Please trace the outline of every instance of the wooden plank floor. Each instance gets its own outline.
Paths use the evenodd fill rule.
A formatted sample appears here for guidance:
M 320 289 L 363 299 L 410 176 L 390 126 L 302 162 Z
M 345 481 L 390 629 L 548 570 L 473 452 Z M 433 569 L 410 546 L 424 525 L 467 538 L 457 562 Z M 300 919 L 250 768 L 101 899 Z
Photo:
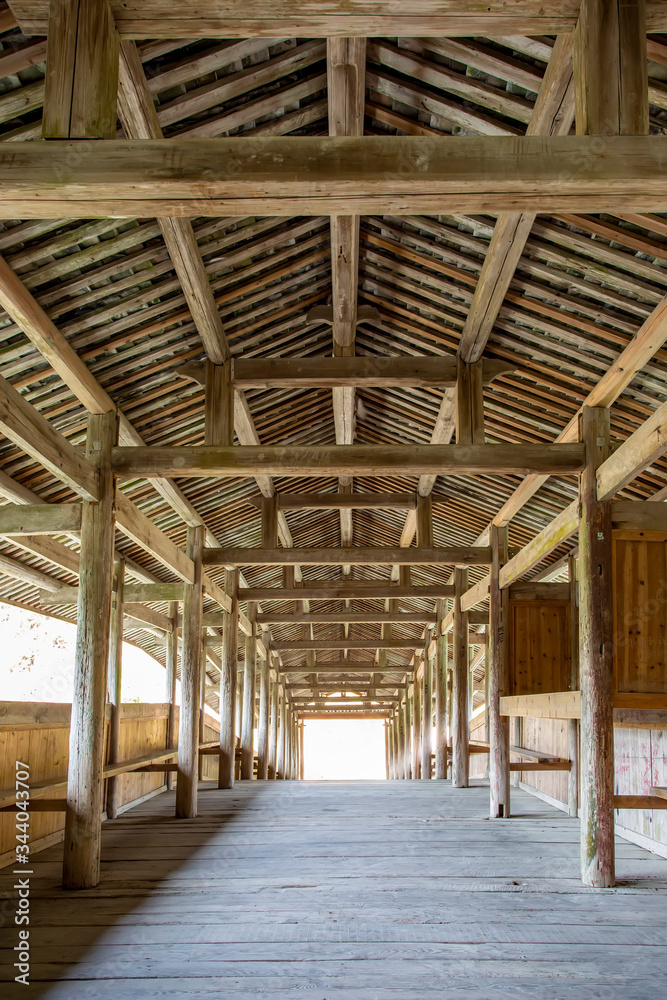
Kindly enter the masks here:
M 586 889 L 578 881 L 578 824 L 524 792 L 514 792 L 515 819 L 493 822 L 487 820 L 488 788 L 455 789 L 441 782 L 246 782 L 227 792 L 203 784 L 200 793 L 200 817 L 193 822 L 173 819 L 173 794 L 163 794 L 104 826 L 102 883 L 94 890 L 68 894 L 59 889 L 61 847 L 36 855 L 32 880 L 31 987 L 18 987 L 8 995 L 48 997 L 52 1000 L 174 998 L 310 998 L 314 1000 L 510 1000 L 654 1000 L 665 996 L 667 965 L 667 861 L 622 841 L 618 841 L 618 888 L 602 892 Z M 2 932 L 3 959 L 11 964 L 17 929 L 5 920 Z M 12 876 L 0 872 L 2 898 L 11 897 Z

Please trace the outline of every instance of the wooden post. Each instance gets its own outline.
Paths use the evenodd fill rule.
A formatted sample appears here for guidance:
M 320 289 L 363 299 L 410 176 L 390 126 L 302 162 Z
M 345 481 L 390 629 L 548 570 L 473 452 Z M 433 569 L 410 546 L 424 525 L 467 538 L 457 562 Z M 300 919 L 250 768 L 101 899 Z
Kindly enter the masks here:
M 270 697 L 269 686 L 270 665 L 268 653 L 261 665 L 260 674 L 259 708 L 258 723 L 258 755 L 257 776 L 258 780 L 266 780 L 269 775 L 269 703 Z
M 178 651 L 178 602 L 169 602 L 169 614 L 172 624 L 172 630 L 166 634 L 166 696 L 169 707 L 169 714 L 167 722 L 166 750 L 175 746 L 176 732 L 176 694 Z M 167 790 L 174 790 L 174 772 L 167 772 L 166 779 Z
M 522 718 L 518 716 L 510 719 L 511 744 L 519 747 L 523 747 L 523 733 Z M 511 787 L 520 788 L 521 771 L 511 771 Z
M 447 738 L 446 715 L 447 687 L 447 635 L 440 634 L 440 619 L 437 627 L 435 673 L 436 699 L 436 724 L 435 767 L 435 778 L 440 780 L 447 779 Z
M 508 693 L 507 628 L 507 593 L 500 590 L 499 574 L 501 561 L 506 558 L 506 530 L 493 525 L 491 529 L 492 564 L 490 569 L 488 658 L 489 670 L 489 735 L 490 739 L 489 758 L 490 818 L 508 818 L 510 814 L 509 718 L 500 714 L 500 698 Z
M 234 392 L 231 380 L 231 360 L 217 365 L 207 359 L 206 365 L 205 384 L 205 444 L 222 447 L 232 447 L 234 440 Z
M 279 694 L 279 722 L 278 743 L 277 762 L 276 766 L 277 772 L 276 777 L 282 780 L 285 780 L 286 740 L 286 692 L 282 688 Z
M 570 594 L 570 625 L 571 671 L 570 690 L 579 690 L 579 623 L 577 567 L 577 561 L 573 556 L 568 559 Z M 569 719 L 568 724 L 568 754 L 570 762 L 570 770 L 568 774 L 568 811 L 570 816 L 577 817 L 578 813 L 579 787 L 579 751 L 580 743 L 578 719 Z
M 483 361 L 466 363 L 459 357 L 457 361 L 456 410 L 456 443 L 469 445 L 485 443 L 483 399 Z
M 452 733 L 452 782 L 455 787 L 469 787 L 469 738 L 468 693 L 469 672 L 468 665 L 468 614 L 461 610 L 461 596 L 468 588 L 468 569 L 455 568 L 454 624 L 453 622 L 453 654 Z
M 299 725 L 299 776 L 300 780 L 305 780 L 305 721 L 302 720 Z
M 410 779 L 412 775 L 411 738 L 411 699 L 407 689 L 403 706 L 404 724 L 404 779 Z
M 204 541 L 204 526 L 188 527 L 187 553 L 194 565 L 194 579 L 192 584 L 184 586 L 181 679 L 181 701 L 179 723 L 178 762 L 176 797 L 176 817 L 181 818 L 194 818 L 197 814 L 199 747 L 200 691 L 202 611 L 202 557 Z
M 207 650 L 205 633 L 202 633 L 200 644 L 200 661 L 199 684 L 199 702 L 200 710 L 199 714 L 198 737 L 199 743 L 204 743 L 205 727 L 205 710 L 206 682 L 207 672 L 206 668 L 207 660 Z M 198 760 L 198 781 L 203 780 L 204 768 L 204 759 L 203 755 L 199 755 Z
M 432 676 L 432 665 L 429 656 L 429 648 L 431 636 L 430 631 L 427 631 L 423 657 L 422 698 L 421 749 L 421 780 L 431 780 L 432 725 L 433 707 Z
M 237 674 L 238 636 L 238 588 L 239 570 L 233 569 L 226 572 L 226 590 L 232 602 L 230 611 L 225 613 L 223 621 L 223 637 L 219 703 L 220 723 L 220 747 L 218 788 L 232 788 L 234 783 L 235 765 L 235 717 Z
M 277 767 L 279 707 L 278 697 L 279 691 L 279 684 L 277 675 L 275 681 L 271 681 L 271 707 L 270 720 L 269 743 L 269 753 L 268 774 L 269 778 L 275 780 Z
M 257 643 L 256 604 L 252 602 L 248 609 L 248 616 L 251 626 L 251 634 L 246 636 L 242 712 L 241 759 L 241 778 L 245 780 L 251 780 L 253 776 L 254 752 L 253 740 L 254 734 L 255 701 L 256 689 L 256 647 Z
M 99 472 L 99 502 L 83 501 L 74 683 L 71 715 L 70 746 L 64 844 L 63 887 L 68 889 L 91 888 L 99 883 L 106 689 L 111 607 L 115 484 L 111 466 L 111 451 L 117 440 L 117 413 L 89 415 L 86 449 L 87 458 Z
M 107 761 L 111 765 L 119 762 L 122 665 L 123 619 L 124 616 L 123 596 L 125 560 L 120 556 L 114 563 L 114 570 L 108 667 L 107 694 L 111 709 L 111 716 L 109 728 Z M 118 777 L 113 777 L 108 780 L 107 791 L 107 816 L 111 819 L 117 818 L 119 806 L 119 784 Z
M 648 134 L 649 124 L 647 56 L 645 0 L 582 0 L 575 36 L 574 54 L 576 115 L 576 129 L 578 134 L 601 135 L 627 135 Z
M 421 692 L 419 683 L 415 679 L 413 686 L 413 704 L 412 727 L 413 734 L 412 753 L 412 779 L 419 779 L 421 772 L 421 758 L 420 754 L 421 744 Z
M 119 64 L 119 39 L 108 0 L 52 0 L 49 4 L 49 21 L 42 137 L 46 139 L 66 138 L 95 139 L 115 139 L 117 127 L 116 111 Z
M 580 626 L 581 753 L 581 862 L 583 883 L 599 888 L 613 886 L 615 879 L 614 835 L 614 766 L 613 701 L 614 684 L 613 633 L 612 542 L 611 502 L 597 502 L 596 470 L 609 454 L 609 413 L 608 409 L 584 407 L 581 422 L 581 433 L 586 449 L 586 465 L 580 480 L 579 564 Z

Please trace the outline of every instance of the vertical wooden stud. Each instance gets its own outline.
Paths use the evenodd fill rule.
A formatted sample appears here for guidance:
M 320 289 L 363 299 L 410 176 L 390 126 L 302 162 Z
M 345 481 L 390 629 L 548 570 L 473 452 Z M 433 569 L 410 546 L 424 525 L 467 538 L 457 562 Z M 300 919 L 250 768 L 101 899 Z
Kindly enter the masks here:
M 108 700 L 111 706 L 111 717 L 109 726 L 108 749 L 107 759 L 109 764 L 114 764 L 119 762 L 122 669 L 123 619 L 124 615 L 123 598 L 125 560 L 120 557 L 115 560 L 114 569 L 108 666 Z M 119 799 L 120 787 L 119 776 L 110 778 L 107 785 L 107 816 L 111 819 L 117 818 L 120 803 Z
M 447 738 L 446 715 L 447 687 L 447 635 L 440 634 L 440 618 L 437 627 L 435 668 L 436 703 L 435 772 L 435 779 L 443 780 L 447 778 Z
M 427 632 L 423 656 L 423 669 L 421 698 L 422 706 L 421 737 L 421 780 L 431 780 L 432 729 L 433 705 L 432 678 L 432 664 L 429 655 L 429 649 L 431 638 L 430 632 Z
M 269 653 L 262 662 L 260 671 L 259 709 L 257 730 L 258 738 L 257 752 L 258 754 L 257 775 L 258 780 L 266 780 L 269 775 L 269 717 L 270 701 L 269 682 L 270 668 Z
M 172 749 L 176 744 L 176 695 L 178 652 L 178 602 L 169 602 L 169 614 L 172 624 L 172 630 L 166 634 L 166 699 L 169 705 L 169 713 L 167 722 L 166 749 Z M 173 772 L 168 772 L 166 778 L 167 790 L 173 790 L 175 784 Z
M 207 360 L 206 365 L 205 390 L 205 444 L 220 447 L 231 447 L 234 442 L 234 391 L 232 381 L 232 364 L 231 359 L 219 365 Z
M 114 139 L 117 128 L 116 106 L 117 100 L 119 57 L 119 39 L 108 0 L 52 0 L 49 4 L 49 19 L 42 138 Z
M 256 667 L 257 645 L 256 604 L 252 603 L 248 609 L 248 616 L 251 626 L 251 634 L 246 637 L 242 714 L 241 755 L 241 778 L 245 780 L 251 780 L 253 776 L 254 760 L 254 748 L 253 744 L 256 691 Z
M 570 690 L 579 690 L 579 603 L 577 572 L 577 560 L 573 556 L 568 560 L 570 593 L 570 629 L 571 651 L 571 669 Z M 568 811 L 570 816 L 577 817 L 578 813 L 579 787 L 579 750 L 580 740 L 578 719 L 569 719 L 568 724 L 568 755 L 570 762 L 570 770 L 568 774 Z
M 419 779 L 421 774 L 421 691 L 420 686 L 415 677 L 413 688 L 412 734 L 412 779 Z
M 275 681 L 271 681 L 271 707 L 270 720 L 269 743 L 269 752 L 268 775 L 270 779 L 276 779 L 278 743 L 279 715 L 279 705 L 278 700 L 279 686 L 277 674 Z
M 97 503 L 84 501 L 82 515 L 81 544 L 74 683 L 70 733 L 70 749 L 64 842 L 63 887 L 68 889 L 91 888 L 99 883 L 103 781 L 104 732 L 111 605 L 115 483 L 111 463 L 111 451 L 117 440 L 117 413 L 89 415 L 86 452 L 88 459 L 99 471 L 99 497 Z
M 231 608 L 224 616 L 219 706 L 220 718 L 220 747 L 218 788 L 232 788 L 234 783 L 235 767 L 235 719 L 238 643 L 238 586 L 239 570 L 233 569 L 226 572 L 226 591 L 231 600 Z
M 469 627 L 468 614 L 461 610 L 461 597 L 468 587 L 468 570 L 461 568 L 455 568 L 454 624 L 453 622 L 453 656 L 452 731 L 452 782 L 455 787 L 469 787 L 469 738 L 468 693 L 469 672 L 468 665 L 468 633 Z
M 500 698 L 507 693 L 508 673 L 506 632 L 507 624 L 505 612 L 507 593 L 501 592 L 499 577 L 501 561 L 506 554 L 506 530 L 493 525 L 491 531 L 492 564 L 490 569 L 488 659 L 489 667 L 489 731 L 490 739 L 489 760 L 490 818 L 508 818 L 510 814 L 509 718 L 500 715 Z
M 179 723 L 178 762 L 176 797 L 176 816 L 180 818 L 194 818 L 197 814 L 199 747 L 200 691 L 202 612 L 202 559 L 204 540 L 204 526 L 188 527 L 187 552 L 194 565 L 194 581 L 184 587 L 181 683 L 181 701 Z
M 277 772 L 276 777 L 283 780 L 285 779 L 286 743 L 286 721 L 287 717 L 286 706 L 286 694 L 282 686 L 279 692 L 279 723 L 278 740 L 277 763 L 276 768 Z
M 584 407 L 581 422 L 581 434 L 586 448 L 586 463 L 580 482 L 579 564 L 580 626 L 581 756 L 580 774 L 582 882 L 597 888 L 613 886 L 615 878 L 614 835 L 614 753 L 613 708 L 614 679 L 611 503 L 597 501 L 596 470 L 609 454 L 609 413 L 608 409 Z

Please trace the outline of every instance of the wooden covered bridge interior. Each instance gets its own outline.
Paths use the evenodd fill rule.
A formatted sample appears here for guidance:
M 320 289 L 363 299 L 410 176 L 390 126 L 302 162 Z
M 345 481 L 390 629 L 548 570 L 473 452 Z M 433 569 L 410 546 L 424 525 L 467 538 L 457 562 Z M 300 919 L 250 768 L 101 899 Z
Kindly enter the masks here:
M 418 1000 L 428 997 L 648 1000 L 663 991 L 667 934 L 667 505 L 667 3 L 660 0 L 197 0 L 8 0 L 0 19 L 0 601 L 77 624 L 73 701 L 0 702 L 1 951 L 14 980 L 13 896 L 17 818 L 30 811 L 27 843 L 33 874 L 32 990 L 53 997 L 251 996 Z M 304 783 L 304 726 L 321 719 L 382 720 L 387 783 Z M 141 647 L 165 666 L 165 700 L 155 705 L 121 703 L 122 640 Z

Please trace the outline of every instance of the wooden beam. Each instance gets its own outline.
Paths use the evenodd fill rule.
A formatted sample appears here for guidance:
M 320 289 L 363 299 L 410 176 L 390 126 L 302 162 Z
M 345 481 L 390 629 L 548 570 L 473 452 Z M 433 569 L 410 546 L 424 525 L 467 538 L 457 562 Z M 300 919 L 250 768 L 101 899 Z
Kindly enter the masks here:
M 610 499 L 667 451 L 667 404 L 663 404 L 656 409 L 646 421 L 607 458 L 597 471 L 597 498 L 601 501 Z
M 352 509 L 399 508 L 414 508 L 416 504 L 416 494 L 412 493 L 318 493 L 280 493 L 275 495 L 279 510 L 302 509 L 333 509 L 348 508 Z M 257 505 L 260 498 L 252 498 L 247 501 Z
M 315 581 L 308 581 L 308 587 L 280 588 L 271 587 L 261 588 L 241 588 L 238 595 L 242 601 L 268 601 L 335 600 L 368 600 L 393 598 L 409 600 L 443 598 L 453 596 L 454 586 L 447 584 L 424 584 L 412 586 L 393 586 L 388 583 L 364 581 L 341 583 L 332 582 L 317 586 Z
M 192 582 L 185 587 L 183 606 L 183 625 L 181 671 L 181 702 L 179 718 L 178 749 L 178 766 L 176 792 L 176 814 L 178 818 L 191 819 L 196 817 L 198 801 L 199 725 L 200 703 L 201 639 L 202 589 L 202 566 L 201 559 L 204 540 L 202 527 L 189 527 L 188 532 L 188 557 L 194 569 Z
M 646 795 L 614 795 L 613 800 L 615 810 L 644 810 L 667 809 L 667 800 L 661 796 L 650 794 Z
M 245 547 L 212 549 L 207 547 L 204 554 L 204 564 L 208 566 L 259 565 L 371 565 L 403 564 L 418 565 L 456 564 L 467 565 L 488 565 L 490 561 L 490 552 L 488 548 L 447 547 L 437 548 L 412 548 L 408 550 L 397 547 L 388 546 L 369 548 L 362 547 L 270 549 Z
M 97 500 L 99 486 L 97 473 L 85 456 L 75 448 L 60 434 L 51 425 L 9 382 L 0 377 L 0 431 L 16 445 L 39 463 L 60 481 L 64 483 L 86 500 Z
M 60 535 L 71 532 L 79 532 L 81 528 L 82 508 L 80 504 L 44 504 L 34 505 L 13 504 L 0 507 L 0 534 L 14 536 L 51 534 Z
M 354 612 L 350 611 L 336 612 L 311 612 L 305 613 L 291 613 L 287 614 L 269 613 L 258 614 L 257 618 L 258 624 L 311 624 L 318 623 L 322 624 L 369 623 L 395 623 L 408 625 L 415 624 L 435 624 L 437 620 L 436 614 L 412 611 L 380 612 Z
M 114 139 L 116 134 L 116 105 L 117 101 L 119 38 L 107 0 L 60 0 L 49 3 L 49 17 L 42 133 L 44 139 L 68 138 L 99 139 Z
M 157 217 L 163 238 L 194 322 L 209 360 L 217 366 L 222 366 L 229 358 L 229 349 L 215 300 L 190 219 L 173 217 Z M 163 138 L 152 97 L 148 89 L 139 53 L 134 43 L 126 41 L 121 44 L 119 83 L 119 115 L 128 138 L 138 140 L 157 140 Z
M 355 387 L 426 387 L 441 388 L 457 385 L 457 361 L 455 357 L 386 357 L 370 355 L 361 357 L 258 358 L 234 359 L 232 377 L 235 387 L 243 390 L 251 388 L 332 388 L 350 386 Z M 509 363 L 485 359 L 480 370 L 483 384 L 488 384 L 497 377 L 515 370 L 515 366 Z
M 305 674 L 350 673 L 372 673 L 377 672 L 377 665 L 372 661 L 367 663 L 342 660 L 335 662 L 318 662 L 314 664 L 289 664 L 280 666 L 280 674 L 296 673 Z M 403 674 L 412 672 L 415 667 L 411 664 L 405 665 L 388 665 L 386 671 L 390 673 L 398 673 Z
M 96 145 L 95 156 L 73 156 L 72 142 L 24 143 L 0 142 L 0 214 L 12 218 L 88 218 L 175 216 L 321 215 L 348 213 L 362 203 L 367 214 L 470 214 L 528 210 L 547 214 L 593 212 L 662 212 L 665 207 L 663 167 L 667 137 L 655 136 L 607 136 L 603 145 L 596 136 L 456 137 L 284 137 L 191 139 L 123 140 Z
M 613 501 L 611 505 L 612 513 L 612 525 L 613 529 L 640 530 L 649 531 L 654 530 L 667 532 L 667 504 L 658 502 L 644 501 Z
M 614 668 L 613 588 L 611 504 L 597 501 L 596 471 L 609 454 L 609 410 L 605 408 L 584 408 L 582 420 L 582 438 L 587 448 L 587 465 L 580 482 L 579 582 L 581 724 L 580 792 L 581 808 L 581 881 L 598 889 L 614 885 L 614 818 L 613 814 L 614 772 L 613 700 Z
M 290 476 L 334 476 L 377 475 L 413 476 L 422 474 L 471 476 L 489 473 L 527 476 L 533 473 L 559 475 L 580 472 L 583 466 L 583 451 L 579 443 L 550 445 L 514 444 L 493 444 L 468 446 L 396 445 L 375 445 L 323 446 L 317 449 L 303 446 L 238 447 L 234 448 L 194 447 L 116 447 L 113 454 L 114 470 L 119 477 L 156 479 L 167 476 L 217 478 L 265 475 Z
M 508 588 L 510 601 L 557 601 L 568 602 L 571 596 L 569 583 L 543 582 L 530 580 L 517 582 Z
M 579 719 L 581 714 L 580 705 L 580 691 L 566 691 L 532 695 L 510 696 L 502 697 L 500 701 L 500 709 L 502 714 L 512 717 L 551 718 L 560 719 Z
M 310 639 L 276 640 L 271 641 L 271 649 L 275 651 L 302 650 L 356 649 L 365 649 L 369 648 L 382 649 L 415 649 L 415 640 L 397 639 L 379 639 L 375 638 L 361 639 L 354 639 L 345 638 L 341 639 L 332 639 L 314 640 Z
M 270 0 L 254 3 L 250 10 L 245 0 L 200 0 L 195 10 L 176 8 L 165 1 L 147 6 L 139 0 L 109 0 L 121 38 L 142 39 L 232 38 L 329 37 L 385 37 L 447 37 L 545 35 L 574 31 L 581 0 L 544 1 L 528 0 L 490 0 L 482 5 L 475 0 L 422 0 L 407 7 L 398 0 L 381 0 L 353 8 L 344 0 L 333 0 L 320 10 L 300 0 L 291 0 L 278 6 Z M 48 28 L 48 0 L 10 0 L 10 9 L 26 34 L 46 35 Z M 667 31 L 667 16 L 660 0 L 647 0 L 647 31 L 662 32 Z
M 541 562 L 562 543 L 577 533 L 579 525 L 578 512 L 578 501 L 574 501 L 560 513 L 555 518 L 500 569 L 500 586 L 503 590 L 509 587 L 528 573 Z
M 574 62 L 575 69 L 577 134 L 585 135 L 645 135 L 649 127 L 646 8 L 645 0 L 582 0 L 578 23 L 575 33 Z
M 141 547 L 148 551 L 161 563 L 176 574 L 186 583 L 192 583 L 194 579 L 194 567 L 191 559 L 179 548 L 138 508 L 119 492 L 117 499 L 117 508 L 116 513 L 119 529 Z
M 458 350 L 459 357 L 466 363 L 476 362 L 481 358 L 531 232 L 537 214 L 529 211 L 525 213 L 515 212 L 503 213 L 498 216 L 471 304 L 468 310 Z M 572 62 L 573 42 L 571 36 L 561 36 L 556 40 L 544 76 L 527 130 L 527 135 L 568 135 L 574 118 L 574 95 L 572 81 Z
M 91 888 L 98 884 L 100 876 L 102 793 L 106 689 L 111 607 L 115 485 L 111 464 L 111 449 L 117 438 L 118 426 L 116 413 L 89 416 L 85 460 L 96 480 L 96 501 L 84 503 L 81 530 L 80 580 L 74 682 L 69 741 L 70 745 L 64 842 L 63 887 L 69 889 Z

